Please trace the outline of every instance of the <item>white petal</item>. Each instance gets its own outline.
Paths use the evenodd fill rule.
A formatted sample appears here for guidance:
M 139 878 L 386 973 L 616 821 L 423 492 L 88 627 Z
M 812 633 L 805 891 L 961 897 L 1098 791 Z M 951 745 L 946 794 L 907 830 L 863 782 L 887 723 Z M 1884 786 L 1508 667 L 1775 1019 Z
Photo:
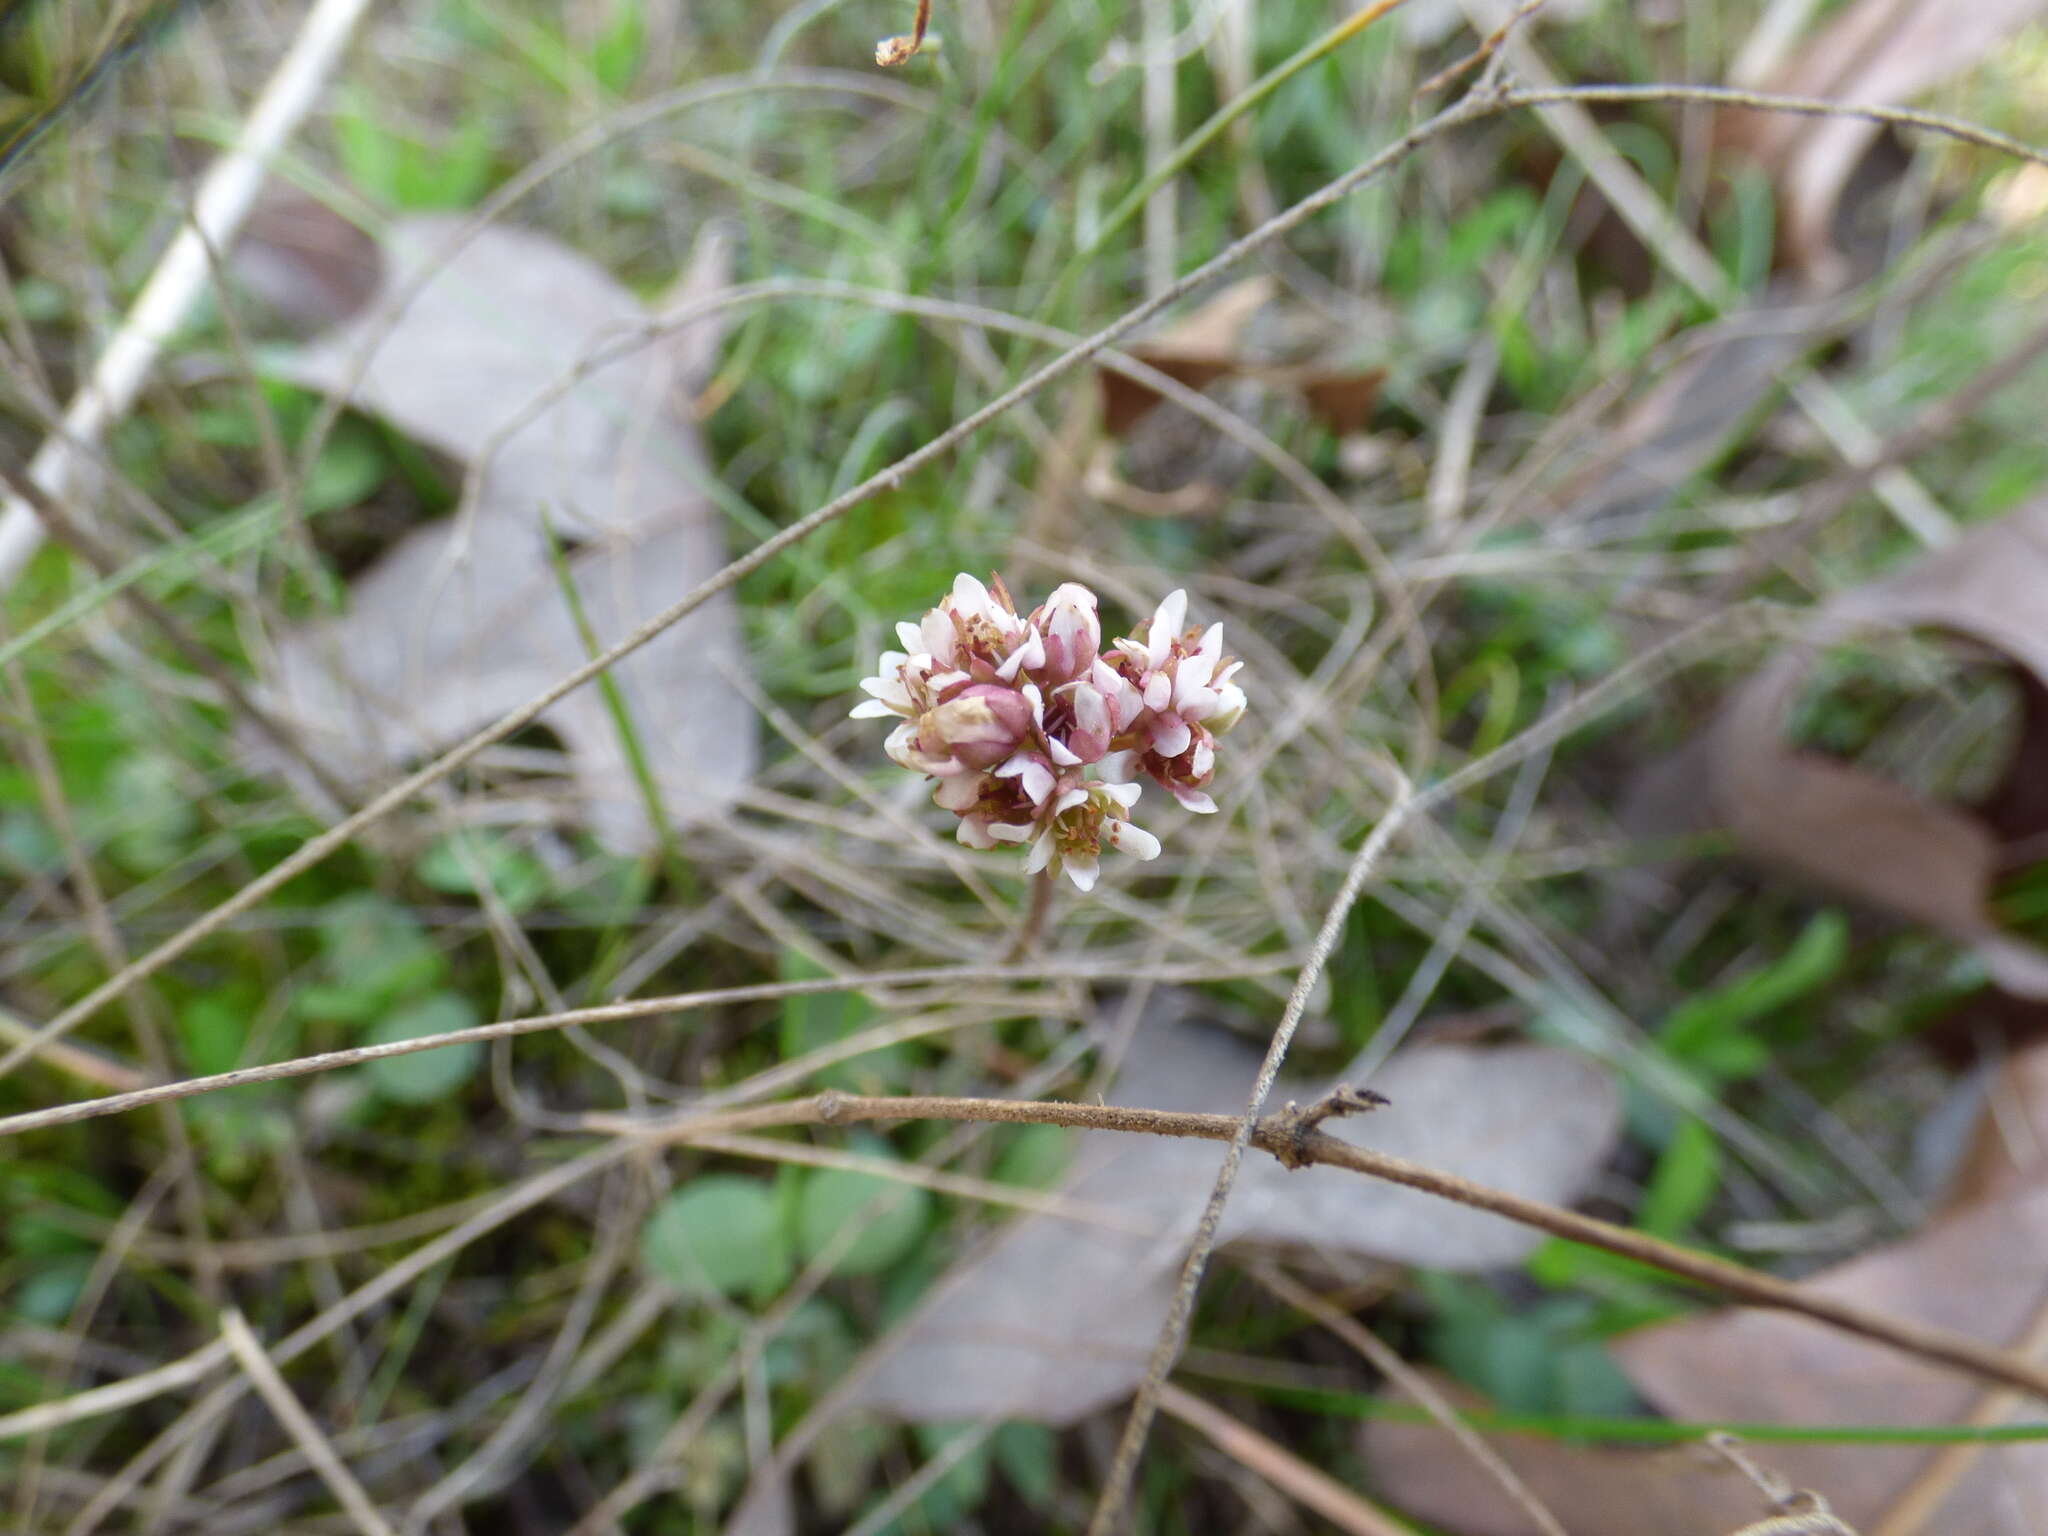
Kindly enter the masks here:
M 983 850 L 991 849 L 997 846 L 996 841 L 989 834 L 987 824 L 971 818 L 962 818 L 957 825 L 956 834 L 957 840 L 967 847 Z
M 1215 814 L 1218 809 L 1214 801 L 1206 792 L 1172 787 L 1171 791 L 1182 806 L 1189 811 L 1198 814 Z
M 950 616 L 942 609 L 935 608 L 925 614 L 920 627 L 922 647 L 938 662 L 950 665 L 955 653 L 957 634 Z
M 1089 790 L 1084 788 L 1074 788 L 1063 792 L 1055 803 L 1053 813 L 1054 818 L 1077 806 L 1085 804 L 1089 798 Z
M 902 712 L 893 708 L 886 702 L 880 699 L 869 699 L 855 706 L 850 712 L 850 718 L 896 717 Z
M 1041 835 L 1032 843 L 1025 864 L 1025 872 L 1034 874 L 1045 868 L 1055 853 L 1055 845 L 1053 837 Z
M 1223 624 L 1218 622 L 1211 625 L 1203 634 L 1197 648 L 1197 654 L 1207 656 L 1212 666 L 1222 657 Z
M 1021 641 L 997 669 L 997 676 L 1005 681 L 1012 681 L 1020 668 L 1035 669 L 1045 666 L 1046 657 L 1043 642 L 1037 630 L 1027 626 Z
M 980 799 L 983 787 L 979 779 L 974 776 L 963 775 L 940 780 L 934 791 L 933 799 L 936 804 L 955 813 L 970 811 Z
M 989 836 L 1000 842 L 1011 843 L 1021 843 L 1031 840 L 1034 834 L 1034 828 L 1031 824 L 991 823 L 988 827 Z
M 922 772 L 910 756 L 915 750 L 917 727 L 913 722 L 905 722 L 889 735 L 885 742 L 885 754 L 901 766 Z
M 998 610 L 987 588 L 976 578 L 965 572 L 956 575 L 950 594 L 955 612 L 966 618 L 983 617 L 993 620 Z
M 1094 858 L 1078 857 L 1068 857 L 1064 862 L 1065 871 L 1078 889 L 1084 892 L 1093 891 L 1098 875 L 1098 863 Z
M 1166 710 L 1171 703 L 1172 689 L 1171 679 L 1164 673 L 1154 672 L 1147 678 L 1142 695 L 1143 703 L 1147 708 L 1157 711 Z
M 1099 783 L 1094 786 L 1095 791 L 1105 798 L 1114 802 L 1123 808 L 1128 809 L 1135 804 L 1142 794 L 1142 785 L 1135 783 Z
M 1048 737 L 1047 741 L 1049 753 L 1054 763 L 1060 766 L 1078 766 L 1081 762 L 1080 757 L 1055 738 Z
M 1107 735 L 1111 728 L 1107 705 L 1100 691 L 1092 687 L 1083 687 L 1076 685 L 1073 698 L 1073 708 L 1077 728 L 1085 733 Z
M 1147 636 L 1147 652 L 1153 667 L 1163 664 L 1170 652 L 1172 643 L 1185 629 L 1186 594 L 1184 589 L 1176 589 L 1161 602 L 1154 614 Z
M 901 679 L 900 673 L 887 673 L 861 680 L 859 687 L 873 698 L 889 702 L 899 702 L 906 708 L 911 704 L 910 696 Z
M 1238 721 L 1245 711 L 1247 701 L 1243 691 L 1234 684 L 1228 684 L 1219 690 L 1216 706 L 1204 720 L 1213 733 L 1219 735 L 1228 732 Z
M 1014 755 L 995 770 L 996 777 L 1020 777 L 1021 786 L 1034 805 L 1043 805 L 1055 783 L 1054 775 L 1035 754 L 1022 752 Z
M 1105 823 L 1104 833 L 1107 841 L 1121 852 L 1142 861 L 1150 861 L 1158 856 L 1161 846 L 1157 838 L 1147 831 L 1127 821 L 1110 821 Z
M 1117 678 L 1117 690 L 1111 697 L 1114 714 L 1119 732 L 1129 728 L 1137 721 L 1144 708 L 1143 695 L 1128 679 Z
M 1086 654 L 1091 657 L 1100 647 L 1101 631 L 1094 595 L 1078 584 L 1068 583 L 1056 588 L 1042 611 L 1044 631 L 1049 639 L 1061 644 L 1065 664 L 1071 666 L 1079 655 Z
M 917 652 L 927 649 L 926 638 L 919 625 L 906 621 L 899 621 L 895 627 L 896 633 L 906 652 Z
M 1096 766 L 1102 780 L 1111 785 L 1121 785 L 1131 780 L 1134 773 L 1138 753 L 1127 750 L 1106 755 Z
M 1167 714 L 1159 716 L 1153 723 L 1151 729 L 1152 750 L 1169 759 L 1177 757 L 1186 750 L 1192 740 L 1192 733 L 1188 725 L 1176 715 Z

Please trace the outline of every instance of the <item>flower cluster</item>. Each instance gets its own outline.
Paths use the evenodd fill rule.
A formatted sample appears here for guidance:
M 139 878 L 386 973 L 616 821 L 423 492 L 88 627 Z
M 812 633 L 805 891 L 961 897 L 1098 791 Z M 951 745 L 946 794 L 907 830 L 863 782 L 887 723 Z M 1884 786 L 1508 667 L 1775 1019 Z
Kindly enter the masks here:
M 1146 776 L 1195 813 L 1217 809 L 1206 790 L 1214 772 L 1214 742 L 1240 719 L 1247 701 L 1233 678 L 1242 664 L 1223 654 L 1221 624 L 1199 631 L 1185 628 L 1186 593 L 1172 592 L 1137 633 L 1104 650 L 1095 594 L 1076 582 L 1059 585 L 1042 606 L 1021 617 L 999 576 L 988 586 L 962 573 L 947 597 L 918 623 L 897 625 L 904 651 L 884 651 L 876 676 L 861 682 L 869 698 L 851 711 L 855 717 L 899 717 L 886 749 L 897 764 L 937 779 L 933 800 L 959 817 L 958 838 L 969 847 L 1028 844 L 1027 870 L 1062 869 L 1083 891 L 1093 888 L 1104 843 L 1144 861 L 1157 856 L 1159 841 L 1127 818 Z

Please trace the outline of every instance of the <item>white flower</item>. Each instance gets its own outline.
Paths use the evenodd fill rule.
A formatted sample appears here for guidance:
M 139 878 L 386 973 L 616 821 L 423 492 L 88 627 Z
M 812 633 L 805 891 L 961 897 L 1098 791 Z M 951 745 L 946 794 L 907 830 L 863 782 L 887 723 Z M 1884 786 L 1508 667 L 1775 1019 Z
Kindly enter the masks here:
M 958 818 L 957 837 L 970 848 L 1024 847 L 1026 871 L 1061 870 L 1083 891 L 1094 887 L 1104 845 L 1144 862 L 1160 855 L 1160 841 L 1127 814 L 1140 796 L 1139 776 L 1152 779 L 1192 812 L 1217 809 L 1206 789 L 1215 767 L 1214 741 L 1245 712 L 1245 691 L 1232 680 L 1242 664 L 1224 654 L 1220 623 L 1193 636 L 1186 628 L 1187 593 L 1176 589 L 1160 602 L 1138 637 L 1120 639 L 1105 653 L 1096 597 L 1081 583 L 1063 583 L 1024 618 L 998 576 L 986 585 L 965 572 L 920 620 L 894 626 L 903 649 L 882 652 L 875 677 L 864 679 L 854 717 L 896 719 L 884 748 L 894 762 L 935 779 L 933 801 Z

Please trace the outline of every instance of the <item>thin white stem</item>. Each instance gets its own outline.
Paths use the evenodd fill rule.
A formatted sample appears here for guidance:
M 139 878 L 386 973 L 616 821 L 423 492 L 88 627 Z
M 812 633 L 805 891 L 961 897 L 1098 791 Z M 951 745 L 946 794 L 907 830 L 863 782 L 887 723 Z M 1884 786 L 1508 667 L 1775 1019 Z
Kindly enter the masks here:
M 58 430 L 45 441 L 29 465 L 28 478 L 48 497 L 61 503 L 70 495 L 108 428 L 128 411 L 163 347 L 183 323 L 206 286 L 216 257 L 231 247 L 262 186 L 270 162 L 307 115 L 371 0 L 317 0 L 294 42 L 265 87 L 234 146 L 210 168 L 195 199 L 190 220 L 173 239 L 88 379 L 71 400 Z M 27 499 L 9 494 L 0 513 L 0 592 L 10 587 L 43 542 L 46 531 Z

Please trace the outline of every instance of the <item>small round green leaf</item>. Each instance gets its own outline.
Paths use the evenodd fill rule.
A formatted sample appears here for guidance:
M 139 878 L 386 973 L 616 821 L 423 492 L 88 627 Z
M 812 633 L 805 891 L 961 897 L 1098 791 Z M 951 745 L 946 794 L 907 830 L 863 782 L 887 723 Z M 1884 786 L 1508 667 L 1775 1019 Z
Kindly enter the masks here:
M 384 1097 L 406 1103 L 426 1103 L 449 1095 L 471 1079 L 482 1059 L 483 1049 L 479 1042 L 469 1042 L 371 1062 L 366 1070 L 375 1090 Z M 468 1001 L 456 993 L 436 993 L 392 1011 L 372 1030 L 366 1043 L 384 1044 L 474 1027 L 480 1020 Z
M 714 1175 L 697 1179 L 664 1200 L 647 1221 L 642 1236 L 642 1260 L 653 1274 L 686 1295 L 767 1295 L 779 1290 L 789 1276 L 791 1256 L 778 1205 L 770 1185 L 738 1175 Z
M 917 1245 L 929 1224 L 931 1199 L 927 1189 L 871 1174 L 826 1168 L 808 1175 L 799 1202 L 798 1247 L 806 1262 L 815 1258 L 838 1238 L 842 1228 L 852 1223 L 857 1229 L 835 1262 L 835 1271 L 845 1274 L 866 1274 L 888 1269 Z M 871 1141 L 856 1148 L 870 1156 L 894 1157 L 885 1142 Z

